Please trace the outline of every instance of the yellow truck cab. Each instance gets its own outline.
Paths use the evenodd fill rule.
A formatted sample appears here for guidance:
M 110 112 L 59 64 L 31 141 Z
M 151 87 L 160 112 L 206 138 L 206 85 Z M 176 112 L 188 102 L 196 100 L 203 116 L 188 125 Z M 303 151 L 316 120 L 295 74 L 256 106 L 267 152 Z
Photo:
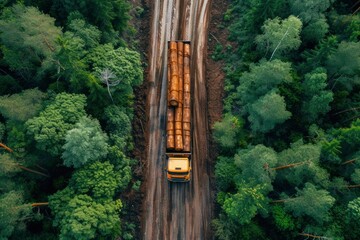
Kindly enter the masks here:
M 186 182 L 190 181 L 191 177 L 191 167 L 190 154 L 181 154 L 181 156 L 178 155 L 180 154 L 174 154 L 168 153 L 167 156 L 167 169 L 166 167 L 167 173 L 167 178 L 169 181 L 176 182 Z

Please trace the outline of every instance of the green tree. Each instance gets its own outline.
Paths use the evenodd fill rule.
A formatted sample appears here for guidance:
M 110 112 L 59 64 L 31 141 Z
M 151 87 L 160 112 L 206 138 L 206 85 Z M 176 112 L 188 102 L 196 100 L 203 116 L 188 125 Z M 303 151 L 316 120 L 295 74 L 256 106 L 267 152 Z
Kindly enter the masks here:
M 121 108 L 115 105 L 109 105 L 104 111 L 104 118 L 107 124 L 106 123 L 107 130 L 113 134 L 114 134 L 121 137 L 125 137 L 131 134 L 132 126 L 131 122 L 132 116 L 132 114 L 128 114 L 124 108 Z
M 317 43 L 318 42 L 324 38 L 328 32 L 329 26 L 326 19 L 325 15 L 321 15 L 321 17 L 320 18 L 316 20 L 312 20 L 308 25 L 303 28 L 302 33 L 302 38 L 304 42 L 313 42 Z
M 310 217 L 320 224 L 324 222 L 329 220 L 329 211 L 335 202 L 335 199 L 330 195 L 328 191 L 321 189 L 318 190 L 314 185 L 310 183 L 306 183 L 304 188 L 301 190 L 297 188 L 297 193 L 295 198 L 285 199 L 285 209 L 292 212 L 295 217 L 306 216 Z
M 114 166 L 108 162 L 100 163 L 102 162 L 95 162 L 82 168 L 75 172 L 70 181 L 70 186 L 75 189 L 77 193 L 82 194 L 86 194 L 90 196 L 95 200 L 112 199 L 115 194 L 115 191 L 120 188 L 121 176 L 118 171 L 115 171 Z
M 5 133 L 5 125 L 4 124 L 0 122 L 0 140 L 1 142 L 3 138 Z
M 86 99 L 84 95 L 61 93 L 56 96 L 54 101 L 50 104 L 41 112 L 39 116 L 28 120 L 25 124 L 29 134 L 35 138 L 37 148 L 47 152 L 54 156 L 59 155 L 62 151 L 62 147 L 65 142 L 65 138 L 67 131 L 71 129 L 80 118 L 85 115 L 85 101 Z
M 277 172 L 277 179 L 280 183 L 284 183 L 283 180 L 290 184 L 290 186 L 303 186 L 305 182 L 310 182 L 319 186 L 327 187 L 329 183 L 329 173 L 323 168 L 319 165 L 321 150 L 321 145 L 305 144 L 300 140 L 292 144 L 291 143 L 291 148 L 285 150 L 279 153 L 278 169 L 284 169 Z
M 318 68 L 313 71 L 305 75 L 304 81 L 302 85 L 304 98 L 301 111 L 302 111 L 303 118 L 306 122 L 311 123 L 317 120 L 319 116 L 327 113 L 330 109 L 329 103 L 333 101 L 333 94 L 331 90 L 326 90 L 327 84 L 327 75 L 324 69 Z
M 237 177 L 238 179 L 237 175 L 239 174 L 239 170 L 236 166 L 233 158 L 219 156 L 216 163 L 215 167 L 216 185 L 217 185 L 219 190 L 224 192 L 228 190 L 230 188 L 234 186 L 234 182 Z
M 238 151 L 234 158 L 235 160 L 235 165 L 241 169 L 241 179 L 249 183 L 261 185 L 264 191 L 272 191 L 272 181 L 275 177 L 275 173 L 272 169 L 277 163 L 278 160 L 276 152 L 273 149 L 265 147 L 264 145 L 257 145 L 246 149 Z
M 250 186 L 245 184 L 238 185 L 238 190 L 235 194 L 231 194 L 224 199 L 222 204 L 223 209 L 229 218 L 235 221 L 240 224 L 245 224 L 250 223 L 251 219 L 260 211 L 266 211 L 266 204 L 267 202 L 265 196 L 262 194 L 263 190 L 263 186 L 261 185 Z
M 49 197 L 49 205 L 52 210 L 55 217 L 53 224 L 61 229 L 59 239 L 77 239 L 82 240 L 104 238 L 108 238 L 112 239 L 118 237 L 120 234 L 120 220 L 118 215 L 122 207 L 122 204 L 120 200 L 112 201 L 113 200 L 104 199 L 100 202 L 94 201 L 89 195 L 76 195 L 69 187 Z
M 73 37 L 77 37 L 83 40 L 85 49 L 91 49 L 97 47 L 100 43 L 101 32 L 97 27 L 92 25 L 88 23 L 83 19 L 72 19 L 68 25 L 67 30 L 72 33 L 73 33 Z
M 244 73 L 239 79 L 239 84 L 236 95 L 239 100 L 239 105 L 244 108 L 243 113 L 247 111 L 249 106 L 266 94 L 275 89 L 275 91 L 280 83 L 292 81 L 291 70 L 291 63 L 283 62 L 279 60 L 275 60 L 270 62 L 266 61 L 261 62 L 258 64 L 250 64 L 250 71 Z
M 37 89 L 29 89 L 21 92 L 21 93 L 5 96 L 0 96 L 0 113 L 7 119 L 20 122 L 24 122 L 29 119 L 35 117 L 39 112 L 41 110 L 43 101 L 46 96 L 46 94 Z
M 55 20 L 49 16 L 42 13 L 34 7 L 26 7 L 22 5 L 15 5 L 12 7 L 6 9 L 1 16 L 0 25 L 0 38 L 3 48 L 4 59 L 11 69 L 15 71 L 22 78 L 28 82 L 28 84 L 33 85 L 34 78 L 38 80 L 42 79 L 45 72 L 54 66 L 53 57 L 56 50 L 56 40 L 61 34 L 61 29 L 54 24 Z
M 13 94 L 21 91 L 22 88 L 21 87 L 17 81 L 12 77 L 9 75 L 1 75 L 0 73 L 0 95 Z
M 287 19 L 281 20 L 277 17 L 273 19 L 266 20 L 262 28 L 263 34 L 256 37 L 256 42 L 260 50 L 266 54 L 271 53 L 270 61 L 274 57 L 276 52 L 281 56 L 291 50 L 296 50 L 300 46 L 301 42 L 300 38 L 300 34 L 302 27 L 302 23 L 300 19 L 296 17 L 291 15 Z
M 106 43 L 110 42 L 117 43 L 119 40 L 119 35 L 125 31 L 128 25 L 128 21 L 130 17 L 128 13 L 131 5 L 127 1 L 123 0 L 106 1 L 96 0 L 84 1 L 86 0 L 76 0 L 72 1 L 64 0 L 53 0 L 52 13 L 57 16 L 57 20 L 61 21 L 64 25 L 70 14 L 76 11 L 85 18 L 86 22 L 98 27 L 102 34 L 102 41 Z
M 275 224 L 275 225 L 278 229 L 282 231 L 287 230 L 291 230 L 295 229 L 295 220 L 290 214 L 286 212 L 283 206 L 279 205 L 274 205 L 271 209 L 271 213 L 273 217 Z
M 108 69 L 120 78 L 120 82 L 119 86 L 136 86 L 142 83 L 143 77 L 141 61 L 139 53 L 124 47 L 115 48 L 110 44 L 106 44 L 98 47 L 94 49 L 89 54 L 86 59 L 89 64 L 98 76 L 99 76 L 104 69 Z
M 13 158 L 8 154 L 0 154 L 0 176 L 12 176 L 10 175 L 20 171 L 19 165 L 17 163 L 14 158 Z
M 290 0 L 290 5 L 291 13 L 296 16 L 300 18 L 304 25 L 304 28 L 302 34 L 304 40 L 308 41 L 312 41 L 316 42 L 322 39 L 328 31 L 329 26 L 326 19 L 324 13 L 330 6 L 334 1 L 332 0 L 321 0 L 315 2 L 311 0 L 302 0 L 304 1 L 296 0 Z
M 359 196 L 348 203 L 347 206 L 346 212 L 345 221 L 346 222 L 348 231 L 347 234 L 350 238 L 355 239 L 360 237 L 360 231 L 358 230 L 360 225 L 360 200 Z
M 108 146 L 107 142 L 108 138 L 106 134 L 102 132 L 99 122 L 97 120 L 86 117 L 82 117 L 73 129 L 69 130 L 66 134 L 65 140 L 65 144 L 63 147 L 64 151 L 62 155 L 62 159 L 64 160 L 64 165 L 69 167 L 72 166 L 78 168 L 88 163 L 94 162 L 102 157 L 106 156 L 108 150 Z
M 243 127 L 243 120 L 236 117 L 231 114 L 225 114 L 223 118 L 220 122 L 216 122 L 213 127 L 214 131 L 213 136 L 217 143 L 224 149 L 232 149 L 238 145 L 239 143 L 238 134 L 239 134 L 242 127 Z
M 275 127 L 275 125 L 280 124 L 288 119 L 293 115 L 288 111 L 286 109 L 286 104 L 284 98 L 278 94 L 272 91 L 259 99 L 251 105 L 249 107 L 249 115 L 248 119 L 251 124 L 251 129 L 255 132 L 262 132 L 264 133 L 269 131 Z
M 335 79 L 333 87 L 339 84 L 344 87 L 349 91 L 352 90 L 355 84 L 358 85 L 357 77 L 360 73 L 360 42 L 348 42 L 343 41 L 339 45 L 337 50 L 333 54 L 329 56 L 327 63 L 327 70 Z
M 24 204 L 23 194 L 19 191 L 11 191 L 1 195 L 0 198 L 0 239 L 8 239 L 16 229 L 23 228 L 24 222 L 26 218 L 30 216 L 32 211 L 30 204 Z
M 325 66 L 329 56 L 335 52 L 338 44 L 338 37 L 332 35 L 320 41 L 318 45 L 313 49 L 308 49 L 303 52 L 302 55 L 306 60 L 306 62 L 301 64 L 301 70 L 302 68 L 304 72 L 309 72 L 316 68 L 320 66 Z

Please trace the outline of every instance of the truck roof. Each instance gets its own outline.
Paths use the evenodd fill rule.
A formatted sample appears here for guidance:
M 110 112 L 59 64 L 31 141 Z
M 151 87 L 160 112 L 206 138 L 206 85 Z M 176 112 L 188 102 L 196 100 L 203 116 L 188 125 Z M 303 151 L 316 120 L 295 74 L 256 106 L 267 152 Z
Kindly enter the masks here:
M 174 157 L 170 157 L 168 160 L 168 171 L 173 172 L 188 172 L 189 170 L 189 160 L 188 158 Z

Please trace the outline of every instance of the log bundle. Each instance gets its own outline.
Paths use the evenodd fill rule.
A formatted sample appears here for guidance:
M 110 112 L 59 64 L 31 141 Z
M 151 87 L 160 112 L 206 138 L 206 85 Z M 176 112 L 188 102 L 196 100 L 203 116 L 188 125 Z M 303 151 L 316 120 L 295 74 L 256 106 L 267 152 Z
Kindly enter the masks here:
M 168 56 L 168 71 L 167 75 L 168 79 L 168 91 L 167 124 L 167 150 L 174 150 L 178 152 L 190 152 L 191 148 L 191 90 L 190 67 L 190 43 L 186 42 L 182 42 L 170 41 L 168 48 L 169 49 Z

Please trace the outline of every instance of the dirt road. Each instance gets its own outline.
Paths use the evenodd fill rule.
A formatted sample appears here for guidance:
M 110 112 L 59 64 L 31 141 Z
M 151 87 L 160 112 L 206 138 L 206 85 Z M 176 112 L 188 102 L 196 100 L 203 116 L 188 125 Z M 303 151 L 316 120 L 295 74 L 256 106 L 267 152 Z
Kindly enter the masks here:
M 147 155 L 146 190 L 144 202 L 142 219 L 143 239 L 182 239 L 211 239 L 210 232 L 210 223 L 212 211 L 212 201 L 210 191 L 208 159 L 208 140 L 207 100 L 205 80 L 205 68 L 207 33 L 211 0 L 154 0 L 152 7 L 151 34 L 149 60 L 149 71 L 148 80 L 150 84 L 148 96 L 148 124 Z M 193 168 L 192 181 L 188 183 L 169 183 L 166 179 L 164 170 L 165 166 L 165 135 L 166 89 L 167 80 L 166 76 L 167 40 L 190 40 L 192 48 L 191 58 L 193 89 L 193 151 L 192 160 Z

